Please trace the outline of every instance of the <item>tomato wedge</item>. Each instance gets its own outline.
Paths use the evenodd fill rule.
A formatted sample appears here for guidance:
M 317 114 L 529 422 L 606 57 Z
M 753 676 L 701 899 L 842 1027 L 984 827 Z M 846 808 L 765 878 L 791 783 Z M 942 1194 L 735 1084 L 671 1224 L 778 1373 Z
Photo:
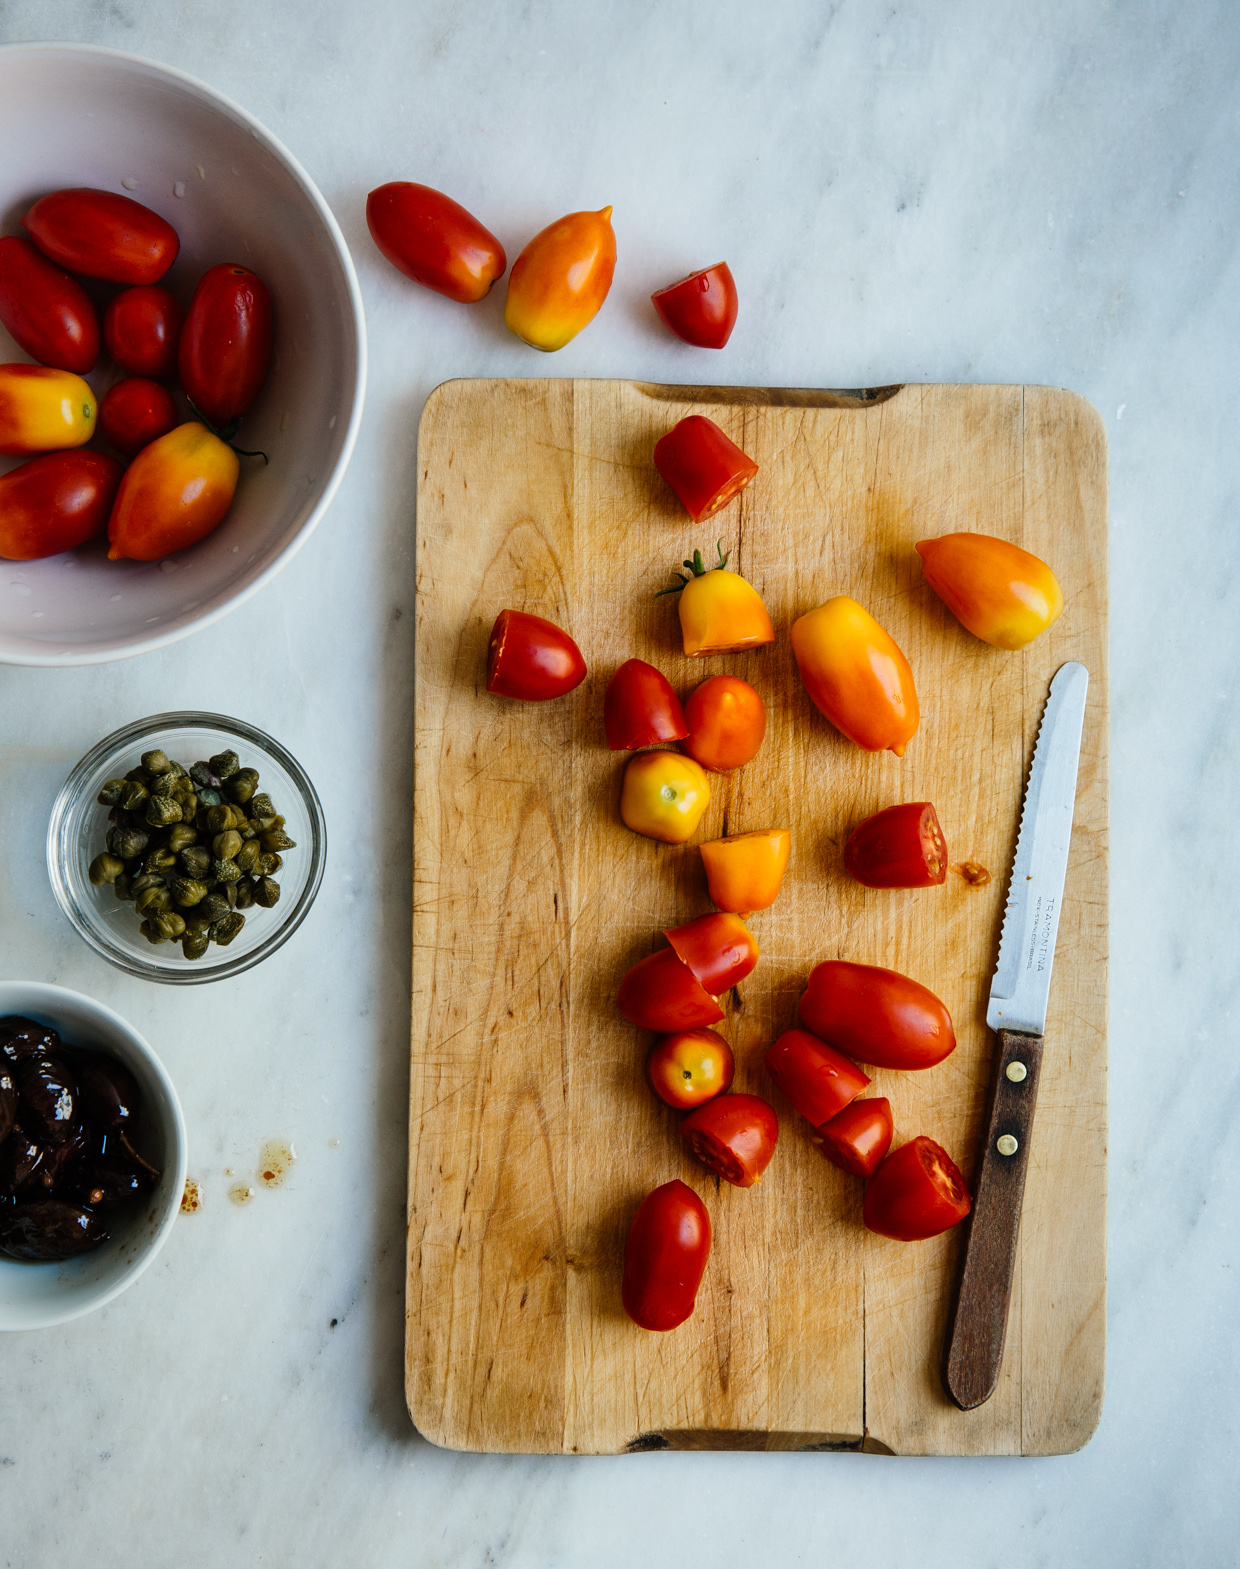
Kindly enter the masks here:
M 868 1183 L 863 1200 L 863 1220 L 868 1230 L 898 1241 L 918 1241 L 937 1235 L 958 1224 L 971 1210 L 972 1201 L 961 1174 L 945 1150 L 924 1134 L 912 1139 L 888 1156 Z
M 681 702 L 671 685 L 658 669 L 634 657 L 624 662 L 609 682 L 604 697 L 604 726 L 609 750 L 631 750 L 685 738 L 689 732 Z
M 890 1103 L 886 1097 L 857 1098 L 814 1132 L 814 1141 L 828 1160 L 844 1171 L 865 1178 L 871 1177 L 887 1153 L 893 1136 L 893 1124 Z
M 772 1079 L 794 1108 L 816 1128 L 826 1123 L 859 1095 L 871 1081 L 851 1060 L 805 1029 L 794 1028 L 784 1032 L 764 1054 L 765 1066 Z
M 664 933 L 676 954 L 711 996 L 720 996 L 747 977 L 756 965 L 759 955 L 757 942 L 738 915 L 730 913 L 715 913 L 697 918 L 676 928 L 666 929 Z
M 726 261 L 693 273 L 652 295 L 651 299 L 657 314 L 670 331 L 683 341 L 695 346 L 722 350 L 730 338 L 738 313 L 738 297 L 735 282 Z
M 928 802 L 911 802 L 889 807 L 867 818 L 852 831 L 845 845 L 843 855 L 845 868 L 856 881 L 873 888 L 918 888 L 944 884 L 947 873 L 947 851 L 944 835 L 933 805 Z
M 632 966 L 622 979 L 617 996 L 617 1006 L 622 1015 L 637 1027 L 667 1033 L 714 1025 L 724 1018 L 724 1012 L 672 948 L 658 950 Z
M 791 838 L 789 829 L 769 829 L 731 835 L 699 845 L 712 902 L 721 910 L 745 915 L 769 907 L 778 895 L 789 859 Z
M 710 1216 L 700 1198 L 684 1182 L 673 1180 L 652 1191 L 641 1203 L 631 1223 L 626 1240 L 621 1295 L 625 1314 L 642 1329 L 660 1332 L 672 1330 L 691 1316 L 712 1245 Z
M 682 1135 L 693 1154 L 713 1172 L 734 1186 L 748 1188 L 757 1182 L 771 1161 L 778 1140 L 778 1118 L 769 1103 L 759 1097 L 745 1094 L 727 1094 L 711 1100 L 690 1114 L 681 1125 Z
M 495 694 L 527 701 L 543 701 L 555 699 L 575 689 L 586 678 L 587 668 L 578 647 L 569 635 L 551 621 L 523 612 L 506 609 L 500 612 L 493 626 L 488 647 L 486 690 Z
M 915 1071 L 933 1066 L 950 1054 L 956 1043 L 951 1016 L 939 998 L 926 987 L 904 975 L 885 968 L 842 961 L 828 961 L 815 966 L 798 1007 L 802 1025 L 853 1058 L 881 1067 Z
M 758 473 L 758 465 L 714 422 L 705 416 L 691 415 L 681 420 L 656 443 L 653 456 L 654 466 L 696 523 L 713 515 L 742 491 Z

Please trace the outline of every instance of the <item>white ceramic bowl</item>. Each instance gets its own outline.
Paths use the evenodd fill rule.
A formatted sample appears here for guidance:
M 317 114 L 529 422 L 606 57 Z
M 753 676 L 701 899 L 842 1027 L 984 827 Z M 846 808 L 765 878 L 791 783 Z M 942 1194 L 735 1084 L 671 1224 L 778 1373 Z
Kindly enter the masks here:
M 111 1009 L 83 995 L 45 983 L 0 981 L 0 1017 L 19 1014 L 56 1028 L 66 1044 L 109 1051 L 133 1073 L 141 1094 L 141 1113 L 134 1135 L 135 1148 L 163 1173 L 151 1200 L 108 1224 L 112 1239 L 94 1251 L 61 1263 L 23 1263 L 0 1254 L 0 1331 L 46 1328 L 83 1315 L 111 1300 L 136 1280 L 161 1248 L 178 1213 L 186 1176 L 186 1132 L 180 1103 L 167 1072 L 146 1040 Z
M 365 328 L 356 275 L 340 229 L 318 190 L 290 153 L 241 107 L 176 70 L 111 50 L 75 45 L 19 44 L 0 47 L 0 234 L 23 234 L 18 220 L 35 198 L 58 187 L 89 186 L 131 195 L 172 222 L 182 240 L 179 257 L 163 282 L 187 305 L 200 274 L 218 262 L 239 261 L 262 276 L 273 296 L 276 341 L 272 371 L 238 438 L 242 445 L 268 452 L 270 467 L 246 458 L 235 501 L 226 520 L 206 541 L 162 563 L 107 562 L 105 540 L 40 562 L 0 562 L 0 662 L 37 665 L 94 663 L 149 651 L 213 622 L 262 586 L 288 560 L 323 515 L 348 463 L 361 417 L 365 378 Z M 0 326 L 0 362 L 29 361 Z M 90 379 L 99 392 L 115 377 L 105 358 Z M 21 460 L 0 458 L 0 471 Z

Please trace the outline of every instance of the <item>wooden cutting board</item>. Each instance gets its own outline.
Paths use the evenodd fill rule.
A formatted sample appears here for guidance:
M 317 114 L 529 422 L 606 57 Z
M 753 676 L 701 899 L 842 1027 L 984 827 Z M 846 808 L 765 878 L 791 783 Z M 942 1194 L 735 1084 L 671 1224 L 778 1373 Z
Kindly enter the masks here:
M 1039 387 L 905 386 L 856 395 L 540 379 L 447 382 L 428 399 L 419 429 L 414 907 L 406 1386 L 413 1421 L 435 1443 L 462 1450 L 593 1453 L 655 1448 L 859 1448 L 908 1454 L 1051 1454 L 1081 1447 L 1100 1417 L 1104 1373 L 1107 933 L 1106 437 L 1093 407 L 1073 394 Z M 892 966 L 931 986 L 953 1012 L 960 1044 L 943 1064 L 915 1075 L 875 1070 L 873 1091 L 891 1098 L 899 1138 L 929 1133 L 973 1176 L 993 1042 L 983 1023 L 1026 772 L 1050 675 L 1069 658 L 1091 671 L 1076 816 L 1003 1377 L 991 1402 L 966 1415 L 943 1397 L 937 1372 L 960 1232 L 914 1245 L 874 1237 L 861 1226 L 861 1184 L 828 1165 L 763 1072 L 761 1050 L 789 1024 L 812 964 L 833 957 Z M 777 903 L 751 920 L 763 957 L 725 1024 L 737 1057 L 736 1089 L 769 1096 L 780 1112 L 780 1147 L 761 1185 L 747 1192 L 718 1183 L 683 1152 L 675 1115 L 643 1083 L 649 1041 L 617 1015 L 613 997 L 624 970 L 654 947 L 658 930 L 710 909 L 696 841 L 772 825 L 792 829 L 792 863 Z M 718 784 L 694 844 L 671 848 L 628 832 L 617 817 L 623 755 L 606 750 L 600 712 L 608 678 L 631 655 L 658 665 L 684 695 L 709 674 L 731 670 L 758 686 L 768 704 L 768 736 L 756 760 Z M 800 685 L 786 630 L 798 614 L 841 592 L 855 596 L 889 629 L 913 665 L 922 723 L 903 760 L 854 748 L 815 711 Z M 1052 562 L 1067 598 L 1061 620 L 1024 653 L 999 652 L 968 635 L 923 582 L 914 541 L 961 529 L 1000 534 Z M 704 1197 L 715 1240 L 694 1318 L 668 1335 L 644 1333 L 623 1316 L 619 1291 L 624 1234 L 641 1197 L 676 1176 Z M 975 859 L 995 874 L 989 886 L 874 892 L 849 881 L 839 859 L 847 829 L 880 806 L 922 798 L 936 803 L 953 861 Z M 710 555 L 718 537 L 769 607 L 778 642 L 754 654 L 684 659 L 674 599 L 652 597 L 695 545 Z M 501 607 L 537 612 L 567 628 L 591 670 L 572 696 L 546 706 L 498 700 L 483 689 L 487 633 Z M 651 466 L 655 439 L 692 411 L 710 415 L 761 465 L 757 479 L 717 520 L 693 526 Z

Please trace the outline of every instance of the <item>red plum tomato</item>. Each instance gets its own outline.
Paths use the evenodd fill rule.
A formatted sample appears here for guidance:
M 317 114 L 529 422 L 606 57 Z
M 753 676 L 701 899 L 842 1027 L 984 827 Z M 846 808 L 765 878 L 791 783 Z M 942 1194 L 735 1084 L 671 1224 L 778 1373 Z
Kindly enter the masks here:
M 27 239 L 0 237 L 0 322 L 24 351 L 42 365 L 83 375 L 92 370 L 99 355 L 100 335 L 95 307 L 81 285 L 64 270 L 51 262 Z
M 869 1182 L 863 1200 L 863 1222 L 870 1231 L 900 1241 L 917 1241 L 938 1235 L 959 1223 L 969 1212 L 973 1204 L 961 1174 L 945 1150 L 933 1140 L 923 1135 L 910 1140 L 886 1157 Z
M 685 751 L 704 767 L 715 772 L 726 773 L 742 766 L 753 758 L 761 747 L 766 731 L 766 711 L 761 695 L 748 683 L 734 675 L 715 675 L 701 683 L 690 696 L 684 710 L 688 729 Z
M 106 439 L 127 458 L 132 458 L 147 445 L 175 428 L 180 422 L 172 396 L 160 383 L 145 378 L 131 377 L 115 383 L 100 401 L 99 425 Z
M 711 1223 L 702 1200 L 684 1183 L 675 1179 L 651 1192 L 641 1203 L 631 1223 L 626 1240 L 621 1295 L 625 1313 L 639 1327 L 658 1332 L 672 1330 L 691 1316 L 711 1248 Z
M 845 844 L 843 855 L 845 868 L 856 881 L 873 888 L 919 888 L 944 884 L 947 872 L 947 852 L 944 835 L 933 805 L 928 802 L 912 802 L 889 807 L 874 814 L 854 828 Z
M 674 951 L 711 996 L 721 995 L 749 976 L 757 962 L 760 952 L 756 941 L 739 915 L 730 913 L 716 913 L 697 918 L 676 928 L 664 931 Z
M 815 1127 L 825 1123 L 850 1102 L 870 1083 L 870 1079 L 853 1062 L 807 1030 L 795 1028 L 785 1031 L 765 1053 L 764 1060 L 768 1073 L 793 1107 Z
M 887 1153 L 893 1136 L 893 1124 L 890 1103 L 886 1097 L 857 1098 L 814 1132 L 814 1141 L 826 1158 L 842 1170 L 863 1178 L 871 1177 Z
M 678 1110 L 690 1110 L 729 1090 L 734 1075 L 734 1058 L 727 1041 L 713 1029 L 698 1028 L 667 1035 L 656 1042 L 647 1059 L 646 1069 L 647 1079 L 655 1094 L 667 1104 Z
M 656 443 L 653 456 L 654 466 L 696 523 L 710 517 L 742 491 L 758 472 L 758 466 L 725 433 L 717 424 L 705 416 L 691 415 L 681 420 Z
M 107 524 L 123 471 L 120 463 L 109 455 L 83 450 L 50 453 L 30 460 L 0 476 L 0 558 L 18 561 L 40 559 L 72 549 L 101 533 Z
M 38 200 L 21 219 L 22 225 L 45 256 L 71 272 L 87 277 L 129 285 L 142 285 L 156 283 L 174 262 L 180 249 L 176 230 L 154 211 L 124 195 L 88 187 L 58 190 Z
M 103 337 L 109 354 L 118 367 L 130 375 L 160 381 L 172 381 L 177 373 L 178 347 L 186 312 L 179 301 L 167 289 L 157 285 L 146 285 L 123 290 L 109 302 L 103 317 Z
M 371 236 L 381 253 L 402 275 L 457 302 L 472 303 L 482 299 L 506 269 L 506 254 L 498 239 L 461 205 L 436 189 L 413 182 L 395 180 L 373 190 L 367 197 L 366 216 Z
M 621 981 L 617 996 L 617 1008 L 629 1022 L 640 1028 L 669 1033 L 715 1025 L 724 1018 L 724 1012 L 671 947 L 657 950 L 630 968 Z
M 226 263 L 210 268 L 199 281 L 182 327 L 177 354 L 178 378 L 195 411 L 213 426 L 229 427 L 249 410 L 262 388 L 270 366 L 273 341 L 273 320 L 270 296 L 265 284 L 255 273 L 237 263 Z
M 722 349 L 728 341 L 737 320 L 738 300 L 735 282 L 726 261 L 692 274 L 650 296 L 657 314 L 670 331 L 685 342 L 698 347 Z
M 505 609 L 500 612 L 493 626 L 488 647 L 486 690 L 494 694 L 527 701 L 543 701 L 555 699 L 573 690 L 585 679 L 587 668 L 578 647 L 569 635 L 551 621 L 520 611 Z
M 689 1115 L 681 1125 L 682 1136 L 695 1157 L 710 1170 L 734 1186 L 748 1188 L 758 1181 L 773 1157 L 778 1137 L 778 1118 L 769 1103 L 755 1095 L 729 1094 L 710 1101 Z
M 606 739 L 610 750 L 632 750 L 685 738 L 689 733 L 684 711 L 679 698 L 665 677 L 653 666 L 634 658 L 624 662 L 612 678 L 605 692 L 603 710 Z
M 885 1068 L 916 1070 L 932 1067 L 949 1055 L 957 1043 L 950 1014 L 938 997 L 926 987 L 904 975 L 885 968 L 842 961 L 828 961 L 815 966 L 798 1007 L 802 1025 L 843 1052 L 863 1062 Z

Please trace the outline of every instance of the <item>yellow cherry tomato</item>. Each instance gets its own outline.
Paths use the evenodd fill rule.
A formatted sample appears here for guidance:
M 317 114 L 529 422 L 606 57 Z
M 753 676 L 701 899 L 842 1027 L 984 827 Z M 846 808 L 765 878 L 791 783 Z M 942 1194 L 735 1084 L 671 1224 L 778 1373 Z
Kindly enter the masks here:
M 722 552 L 721 541 L 717 543 L 718 566 L 707 570 L 700 549 L 682 563 L 690 572 L 676 574 L 682 581 L 656 595 L 680 594 L 679 613 L 684 653 L 692 657 L 742 650 L 774 642 L 774 630 L 768 613 L 758 592 L 736 572 L 725 570 L 729 555 Z
M 711 899 L 720 910 L 744 915 L 770 906 L 778 895 L 789 859 L 791 836 L 787 829 L 770 829 L 732 835 L 700 845 Z
M 848 596 L 838 596 L 796 620 L 791 630 L 792 644 L 802 680 L 813 702 L 831 723 L 856 744 L 870 751 L 890 750 L 901 757 L 919 725 L 919 707 L 910 665 L 894 640 L 860 604 Z
M 186 422 L 143 448 L 125 472 L 109 519 L 109 559 L 157 560 L 199 542 L 221 522 L 233 499 L 239 472 L 238 454 L 199 422 Z
M 687 842 L 695 831 L 710 801 L 710 788 L 706 772 L 692 759 L 677 752 L 658 749 L 639 753 L 631 758 L 625 768 L 620 807 L 622 820 L 633 831 L 664 842 L 677 844 Z
M 916 543 L 927 582 L 962 624 L 978 638 L 1001 649 L 1020 650 L 1047 629 L 1061 615 L 1064 605 L 1061 589 L 1050 567 L 1036 556 L 1007 541 L 983 534 L 960 532 Z
M 596 212 L 576 212 L 561 218 L 531 238 L 514 263 L 509 276 L 504 318 L 507 328 L 532 347 L 549 352 L 560 349 L 590 323 L 602 305 L 611 285 L 616 257 L 615 235 L 610 222 L 611 206 Z
M 19 455 L 75 448 L 87 442 L 94 433 L 98 407 L 93 390 L 83 378 L 70 372 L 38 365 L 0 364 L 0 454 Z

